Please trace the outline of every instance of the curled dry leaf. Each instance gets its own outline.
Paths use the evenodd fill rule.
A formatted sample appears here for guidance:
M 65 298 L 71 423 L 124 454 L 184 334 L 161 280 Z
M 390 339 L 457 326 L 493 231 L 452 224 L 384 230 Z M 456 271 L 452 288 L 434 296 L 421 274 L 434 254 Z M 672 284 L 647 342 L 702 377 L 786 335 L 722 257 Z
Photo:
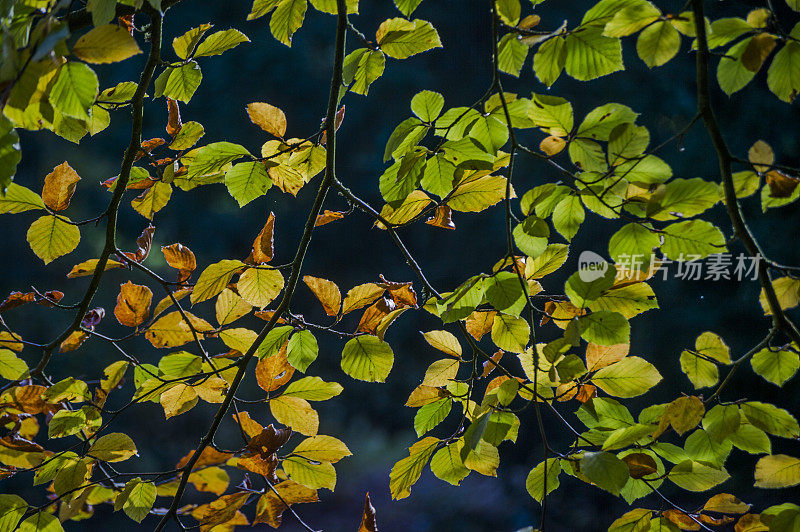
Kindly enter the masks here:
M 42 193 L 42 198 L 46 206 L 55 211 L 61 211 L 67 208 L 75 191 L 78 182 L 81 178 L 73 168 L 66 161 L 55 167 L 52 172 L 45 177 Z
M 178 282 L 181 283 L 189 279 L 191 275 L 196 268 L 196 259 L 194 253 L 187 247 L 180 243 L 176 243 L 171 245 L 162 247 L 161 249 L 167 263 L 171 267 L 179 270 L 178 278 Z
M 140 263 L 148 256 L 151 248 L 155 227 L 150 223 L 143 231 L 137 239 L 137 250 L 134 252 L 122 252 L 125 257 L 135 262 Z
M 445 229 L 455 230 L 456 226 L 452 220 L 452 209 L 446 205 L 440 205 L 436 210 L 433 216 L 426 220 L 426 224 Z
M 179 133 L 182 127 L 182 123 L 179 106 L 178 102 L 170 98 L 166 98 L 168 111 L 168 122 L 166 128 L 166 132 L 173 138 Z
M 368 492 L 366 492 L 364 507 L 361 525 L 359 528 L 358 532 L 377 532 L 376 513 L 375 507 L 373 506 Z
M 247 264 L 261 264 L 271 261 L 274 255 L 274 231 L 275 217 L 273 212 L 270 212 L 266 223 L 254 241 L 250 255 L 245 261 Z
M 484 378 L 491 374 L 497 366 L 501 359 L 504 354 L 504 350 L 499 350 L 493 354 L 490 359 L 483 362 L 483 371 L 480 378 Z
M 322 226 L 334 221 L 342 219 L 346 213 L 337 211 L 325 210 L 323 213 L 318 215 L 315 222 L 315 227 Z

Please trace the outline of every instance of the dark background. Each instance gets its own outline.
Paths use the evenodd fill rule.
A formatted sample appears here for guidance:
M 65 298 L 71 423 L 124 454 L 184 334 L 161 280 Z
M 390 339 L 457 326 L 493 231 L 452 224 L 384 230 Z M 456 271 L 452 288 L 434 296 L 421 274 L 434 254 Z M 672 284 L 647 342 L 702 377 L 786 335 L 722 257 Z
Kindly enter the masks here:
M 355 382 L 339 370 L 341 341 L 320 336 L 320 355 L 310 373 L 344 384 L 345 392 L 334 400 L 314 404 L 321 414 L 320 432 L 343 438 L 355 455 L 337 463 L 337 491 L 320 490 L 322 503 L 295 507 L 305 520 L 320 530 L 356 530 L 365 492 L 371 493 L 381 531 L 509 530 L 539 523 L 539 506 L 523 489 L 527 472 L 542 459 L 532 410 L 525 410 L 517 444 L 502 443 L 498 479 L 473 474 L 457 489 L 425 472 L 408 499 L 392 502 L 388 490 L 388 471 L 416 440 L 412 425 L 414 410 L 401 406 L 436 355 L 418 332 L 442 327 L 425 312 L 404 314 L 386 335 L 396 354 L 395 366 L 385 385 Z M 201 144 L 222 140 L 240 143 L 255 153 L 269 137 L 246 118 L 245 104 L 266 101 L 286 111 L 290 136 L 305 137 L 318 129 L 327 102 L 335 18 L 310 10 L 290 49 L 271 38 L 267 18 L 245 23 L 249 2 L 182 2 L 167 14 L 164 58 L 172 59 L 171 38 L 203 22 L 214 21 L 217 30 L 236 26 L 252 39 L 221 57 L 200 58 L 204 79 L 191 104 L 182 106 L 183 121 L 200 121 L 207 130 Z M 410 115 L 409 100 L 423 88 L 443 93 L 448 107 L 472 104 L 491 82 L 490 14 L 484 2 L 428 1 L 413 14 L 437 27 L 444 47 L 400 62 L 389 59 L 383 77 L 373 84 L 368 98 L 348 94 L 346 116 L 338 137 L 338 178 L 377 208 L 381 203 L 377 185 L 384 145 L 395 125 Z M 629 403 L 634 416 L 645 405 L 669 400 L 693 390 L 678 366 L 678 355 L 704 330 L 714 330 L 728 342 L 735 358 L 763 337 L 769 324 L 757 304 L 757 282 L 696 282 L 673 280 L 652 282 L 662 308 L 633 319 L 631 352 L 655 363 L 666 379 L 643 399 Z M 223 258 L 245 258 L 269 211 L 276 212 L 276 264 L 290 261 L 316 189 L 316 180 L 293 198 L 275 189 L 240 210 L 221 184 L 173 194 L 169 206 L 155 216 L 156 233 L 148 266 L 171 276 L 159 248 L 177 241 L 188 245 L 198 256 L 198 271 Z M 572 101 L 577 122 L 594 107 L 612 100 L 625 104 L 642 114 L 637 122 L 650 128 L 653 146 L 675 134 L 695 113 L 694 57 L 685 38 L 678 57 L 652 72 L 636 56 L 634 39 L 623 40 L 626 71 L 583 84 L 562 75 L 550 92 Z M 15 181 L 39 192 L 45 175 L 66 159 L 83 178 L 68 214 L 74 221 L 95 216 L 106 207 L 109 195 L 95 183 L 116 175 L 129 135 L 129 114 L 118 110 L 110 128 L 77 147 L 53 135 L 22 133 L 23 159 Z M 401 233 L 436 288 L 447 291 L 477 271 L 487 271 L 506 252 L 502 209 L 496 207 L 478 215 L 457 213 L 454 233 L 420 224 Z M 390 280 L 418 282 L 386 234 L 372 228 L 369 218 L 357 213 L 315 231 L 303 273 L 334 280 L 343 291 L 383 274 Z M 713 89 L 718 116 L 733 151 L 741 157 L 759 137 L 771 144 L 781 164 L 797 165 L 800 155 L 797 105 L 783 104 L 766 89 L 765 67 L 750 85 L 730 98 Z M 45 269 L 23 238 L 33 213 L 2 217 L 0 295 L 34 286 L 40 290 L 63 289 L 67 303 L 81 298 L 87 279 L 64 280 L 72 265 L 100 254 L 103 228 L 83 228 L 80 248 Z M 130 433 L 138 445 L 142 457 L 118 465 L 125 471 L 171 469 L 204 435 L 216 406 L 202 403 L 190 412 L 165 422 L 161 406 L 150 402 L 130 411 L 110 428 Z M 562 474 L 562 487 L 549 497 L 548 530 L 601 530 L 627 509 L 625 502 Z M 792 205 L 762 215 L 756 196 L 744 201 L 744 211 L 773 260 L 798 263 L 797 208 Z M 697 125 L 686 137 L 681 152 L 673 144 L 661 153 L 678 177 L 719 181 L 716 160 L 705 132 Z M 109 346 L 90 340 L 78 352 L 56 356 L 49 368 L 57 380 L 70 374 L 89 381 L 99 379 L 105 366 L 118 358 Z M 574 241 L 568 264 L 544 283 L 546 290 L 560 292 L 567 274 L 575 269 L 579 250 L 590 249 L 607 256 L 607 238 L 621 225 L 590 214 Z M 735 449 L 726 463 L 734 477 L 717 490 L 746 494 L 758 508 L 797 497 L 797 489 L 779 492 L 750 489 L 755 458 Z M 755 375 L 746 364 L 722 399 L 745 397 L 775 402 L 797 413 L 798 377 L 781 390 Z M 49 341 L 71 321 L 71 313 L 28 307 L 3 316 L 15 330 L 31 341 Z M 142 285 L 149 281 L 135 272 L 110 270 L 93 305 L 106 307 L 107 316 L 98 330 L 113 336 L 125 333 L 111 315 L 119 284 L 130 279 Z M 591 2 L 549 2 L 537 8 L 544 28 L 557 28 L 565 18 L 574 27 Z M 519 195 L 534 186 L 561 178 L 546 166 L 519 157 L 513 183 Z M 399 15 L 390 2 L 362 2 L 361 13 L 350 20 L 370 39 L 382 20 Z M 120 64 L 96 68 L 103 88 L 138 77 L 144 54 Z M 135 528 L 133 522 L 104 505 L 89 523 L 68 523 L 67 529 Z M 130 209 L 128 196 L 121 214 L 118 242 L 130 250 L 147 221 Z M 505 90 L 525 96 L 545 90 L 532 73 L 529 56 L 519 80 L 504 75 Z M 164 100 L 149 101 L 145 109 L 145 138 L 165 136 Z M 306 288 L 300 286 L 292 309 L 321 324 L 326 319 Z M 740 1 L 711 6 L 710 17 L 743 15 L 761 3 Z M 42 493 L 31 488 L 29 474 L 5 482 L 4 492 L 17 492 L 34 504 Z M 666 482 L 664 492 L 689 509 L 703 505 L 704 496 L 679 492 Z M 154 363 L 168 351 L 156 352 L 146 341 L 132 341 L 128 347 L 144 361 Z M 555 419 L 545 414 L 549 439 L 562 448 L 570 441 Z M 240 442 L 231 422 L 225 422 L 216 442 L 234 449 Z M 730 237 L 731 231 L 721 204 L 710 215 Z M 251 405 L 250 415 L 266 424 L 271 420 L 266 405 Z M 185 502 L 206 502 L 213 497 L 189 488 Z M 259 390 L 249 379 L 238 396 L 257 399 Z M 110 405 L 125 404 L 131 384 L 111 396 Z M 346 202 L 331 193 L 325 208 L 346 210 Z M 522 142 L 535 147 L 542 135 L 531 131 L 521 134 Z M 797 454 L 797 443 L 777 442 L 773 450 Z M 660 2 L 664 12 L 680 12 L 683 2 Z M 29 347 L 21 354 L 32 367 L 40 355 Z M 258 331 L 264 322 L 248 317 L 239 324 Z M 663 503 L 652 495 L 640 504 L 657 510 Z M 573 403 L 558 407 L 577 425 Z M 192 310 L 201 316 L 212 317 L 211 305 Z M 300 530 L 287 512 L 284 530 Z M 442 434 L 452 429 L 456 414 L 443 424 Z M 797 16 L 781 12 L 789 28 Z M 545 327 L 538 338 L 545 339 L 556 333 Z M 349 33 L 349 51 L 360 45 Z M 157 286 L 152 286 L 156 301 L 164 295 Z M 731 252 L 744 251 L 734 242 Z M 152 516 L 142 526 L 154 526 Z

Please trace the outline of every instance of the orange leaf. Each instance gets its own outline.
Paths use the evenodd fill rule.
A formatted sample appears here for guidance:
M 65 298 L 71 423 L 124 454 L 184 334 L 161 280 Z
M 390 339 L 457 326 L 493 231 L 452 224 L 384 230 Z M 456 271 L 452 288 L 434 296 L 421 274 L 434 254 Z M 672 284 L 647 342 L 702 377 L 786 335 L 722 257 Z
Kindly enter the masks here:
M 260 424 L 252 419 L 246 411 L 242 411 L 237 414 L 233 414 L 233 418 L 240 426 L 243 431 L 248 437 L 252 438 L 261 433 L 265 429 Z
M 175 137 L 180 131 L 182 127 L 182 123 L 179 106 L 177 101 L 167 98 L 168 116 L 168 122 L 166 127 L 166 131 L 171 137 Z
M 694 519 L 684 512 L 674 509 L 670 509 L 663 511 L 661 515 L 679 527 L 681 530 L 692 531 L 700 530 L 700 524 Z
M 149 311 L 152 300 L 152 292 L 147 286 L 137 285 L 130 281 L 120 286 L 120 292 L 117 297 L 117 302 L 114 312 L 116 319 L 123 325 L 131 327 L 135 327 L 143 323 L 149 315 Z
M 274 232 L 275 216 L 271 211 L 264 226 L 256 238 L 253 243 L 251 255 L 244 261 L 249 264 L 260 264 L 269 262 L 274 257 Z
M 357 330 L 360 332 L 364 332 L 372 334 L 376 334 L 378 327 L 385 316 L 395 309 L 395 303 L 390 299 L 383 297 L 365 310 L 359 323 Z
M 639 479 L 648 475 L 654 475 L 657 471 L 657 465 L 654 459 L 650 455 L 643 453 L 631 453 L 622 458 L 622 459 L 628 466 L 631 478 Z
M 259 386 L 267 392 L 272 392 L 290 380 L 294 372 L 294 368 L 288 363 L 286 349 L 285 345 L 278 352 L 272 356 L 261 359 L 256 366 L 256 378 Z
M 504 350 L 499 350 L 491 356 L 490 360 L 488 360 L 483 363 L 483 371 L 480 378 L 484 378 L 491 374 L 493 370 L 494 370 L 504 354 Z
M 315 295 L 322 305 L 327 315 L 332 316 L 336 316 L 340 310 L 341 304 L 341 293 L 338 287 L 334 282 L 321 278 L 306 275 L 302 278 L 304 282 Z
M 161 250 L 165 257 L 167 264 L 172 267 L 179 270 L 178 278 L 178 282 L 181 283 L 185 281 L 189 278 L 196 267 L 196 259 L 194 253 L 187 247 L 179 243 L 176 243 L 171 245 L 162 247 Z
M 132 35 L 134 35 L 134 22 L 133 24 L 134 14 L 129 15 L 121 16 L 117 18 L 119 26 L 127 30 Z
M 74 331 L 60 344 L 59 351 L 60 353 L 69 352 L 74 350 L 78 348 L 88 337 L 88 333 L 81 331 Z
M 470 335 L 478 341 L 491 330 L 496 311 L 490 311 L 486 312 L 482 311 L 474 311 L 466 320 L 465 326 Z
M 285 114 L 281 109 L 266 103 L 260 102 L 254 102 L 247 105 L 247 112 L 251 122 L 258 126 L 265 131 L 277 137 L 283 138 L 286 132 L 287 126 L 287 122 Z
M 137 250 L 134 252 L 123 252 L 124 256 L 133 261 L 139 263 L 143 261 L 149 254 L 151 248 L 155 227 L 151 224 L 143 230 L 143 231 L 137 239 Z
M 53 171 L 45 177 L 42 195 L 42 199 L 47 206 L 54 211 L 60 211 L 67 208 L 74 193 L 78 182 L 81 178 L 73 168 L 66 161 L 55 167 Z
M 206 447 L 202 452 L 198 460 L 194 465 L 193 470 L 206 466 L 219 464 L 225 462 L 233 456 L 233 454 L 220 452 L 210 447 Z M 187 465 L 190 459 L 195 454 L 193 449 L 176 464 L 176 469 L 180 469 Z
M 366 492 L 363 515 L 361 525 L 358 532 L 378 532 L 376 521 L 376 511 L 370 500 L 369 492 Z
M 381 283 L 377 284 L 389 291 L 389 295 L 396 305 L 398 307 L 406 307 L 404 306 L 416 307 L 417 303 L 417 298 L 411 282 L 394 282 L 388 281 L 380 274 Z
M 436 210 L 434 215 L 426 221 L 426 224 L 445 229 L 455 230 L 456 227 L 452 220 L 452 209 L 446 205 L 440 205 Z
M 323 213 L 318 215 L 315 222 L 315 227 L 324 225 L 337 220 L 341 219 L 345 216 L 345 212 L 342 212 L 326 210 Z
M 318 501 L 317 491 L 309 488 L 290 480 L 287 480 L 277 484 L 272 488 L 276 491 L 268 491 L 258 499 L 256 510 L 256 515 L 253 524 L 260 523 L 266 523 L 273 528 L 277 528 L 281 525 L 282 515 L 285 510 L 291 505 L 301 503 L 310 503 Z

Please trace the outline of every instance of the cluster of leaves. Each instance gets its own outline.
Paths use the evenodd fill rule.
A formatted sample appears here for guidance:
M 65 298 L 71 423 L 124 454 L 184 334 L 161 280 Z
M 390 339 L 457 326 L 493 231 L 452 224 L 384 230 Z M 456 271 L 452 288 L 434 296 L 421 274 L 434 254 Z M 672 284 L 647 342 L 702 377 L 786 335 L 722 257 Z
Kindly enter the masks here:
M 692 10 L 670 15 L 646 0 L 602 0 L 585 12 L 576 28 L 535 29 L 550 22 L 515 0 L 490 0 L 494 74 L 487 92 L 471 106 L 446 107 L 444 95 L 423 89 L 410 102 L 411 117 L 398 124 L 386 143 L 377 189 L 384 204 L 376 209 L 335 177 L 335 145 L 348 91 L 365 96 L 384 71 L 387 57 L 401 60 L 443 45 L 430 21 L 411 18 L 421 0 L 394 0 L 402 16 L 383 21 L 371 41 L 347 19 L 358 12 L 358 1 L 310 0 L 315 10 L 336 16 L 337 28 L 330 99 L 321 128 L 302 138 L 289 137 L 286 114 L 267 102 L 252 102 L 245 109 L 251 121 L 269 135 L 257 151 L 227 140 L 197 147 L 206 130 L 198 121 L 183 122 L 179 103 L 188 104 L 203 79 L 198 59 L 218 55 L 250 40 L 236 28 L 211 33 L 211 23 L 190 29 L 171 43 L 176 61 L 161 58 L 161 23 L 173 0 L 90 0 L 81 11 L 49 0 L 20 0 L 0 5 L 4 47 L 0 159 L 0 213 L 44 212 L 29 228 L 26 241 L 45 265 L 73 251 L 90 225 L 106 221 L 102 254 L 73 265 L 67 278 L 90 277 L 84 296 L 76 304 L 62 304 L 63 292 L 12 292 L 0 306 L 0 360 L 2 424 L 0 476 L 32 475 L 33 485 L 49 485 L 41 503 L 0 494 L 0 517 L 6 530 L 60 530 L 63 522 L 90 518 L 96 505 L 109 504 L 139 523 L 151 514 L 162 516 L 156 528 L 191 516 L 204 531 L 264 522 L 278 528 L 285 510 L 309 530 L 291 505 L 318 501 L 318 490 L 336 488 L 336 462 L 352 454 L 343 440 L 319 433 L 320 419 L 311 402 L 332 400 L 344 386 L 308 373 L 319 354 L 318 335 L 331 335 L 342 342 L 341 368 L 347 378 L 384 383 L 396 362 L 386 336 L 389 326 L 408 310 L 423 310 L 441 321 L 441 328 L 422 333 L 425 341 L 439 353 L 405 403 L 416 410 L 413 427 L 419 439 L 388 475 L 393 498 L 407 498 L 426 466 L 441 480 L 458 486 L 470 473 L 497 476 L 502 442 L 514 442 L 523 428 L 541 433 L 541 460 L 526 477 L 527 492 L 543 505 L 567 475 L 638 505 L 647 495 L 649 508 L 634 508 L 612 523 L 609 530 L 697 530 L 736 522 L 736 530 L 792 531 L 800 518 L 800 506 L 787 501 L 756 512 L 732 494 L 719 492 L 687 511 L 672 503 L 661 491 L 707 492 L 728 481 L 732 449 L 759 456 L 753 474 L 756 487 L 773 489 L 800 485 L 800 457 L 771 453 L 774 439 L 800 439 L 797 419 L 790 411 L 754 398 L 719 401 L 733 374 L 747 361 L 767 381 L 781 387 L 800 369 L 800 334 L 785 311 L 800 305 L 798 269 L 761 258 L 761 309 L 774 323 L 762 343 L 736 358 L 721 337 L 708 331 L 669 363 L 680 366 L 689 381 L 670 383 L 676 399 L 632 413 L 625 400 L 642 396 L 664 380 L 658 368 L 643 356 L 630 355 L 631 319 L 659 306 L 650 281 L 666 264 L 716 256 L 728 250 L 730 230 L 699 217 L 724 203 L 734 232 L 751 256 L 760 251 L 738 208 L 738 201 L 759 192 L 763 211 L 787 205 L 800 197 L 796 170 L 777 164 L 769 144 L 756 140 L 745 158 L 732 155 L 718 131 L 708 98 L 709 50 L 730 44 L 717 69 L 719 86 L 729 94 L 744 88 L 778 45 L 767 75 L 767 86 L 782 100 L 793 101 L 800 84 L 797 28 L 786 34 L 773 10 L 759 7 L 744 18 L 705 19 L 702 0 L 692 0 Z M 202 267 L 188 245 L 177 243 L 160 248 L 170 274 L 146 266 L 156 229 L 150 222 L 166 207 L 173 193 L 221 183 L 241 208 L 278 188 L 289 200 L 316 177 L 319 190 L 299 242 L 278 247 L 297 251 L 289 264 L 275 264 L 275 215 L 269 214 L 250 249 Z M 608 101 L 578 118 L 569 100 L 536 89 L 529 97 L 503 91 L 501 72 L 519 76 L 532 49 L 534 74 L 548 88 L 563 72 L 583 82 L 624 69 L 620 38 L 637 33 L 638 56 L 650 67 L 662 66 L 678 53 L 685 35 L 698 61 L 698 114 L 680 133 L 656 146 L 633 108 Z M 64 214 L 82 178 L 67 162 L 56 166 L 39 187 L 11 182 L 21 155 L 16 129 L 49 130 L 75 143 L 110 126 L 111 112 L 124 107 L 133 113 L 131 140 L 117 176 L 101 183 L 111 194 L 108 208 L 91 220 L 74 222 Z M 393 241 L 423 288 L 419 300 L 413 282 L 376 277 L 343 293 L 336 282 L 301 271 L 314 228 L 343 219 L 357 209 Z M 506 230 L 496 237 L 508 245 L 489 272 L 473 273 L 449 292 L 433 287 L 396 230 L 425 220 L 419 231 L 455 230 L 458 215 L 486 211 L 499 204 L 505 211 Z M 168 471 L 122 473 L 113 464 L 137 457 L 137 444 L 124 432 L 107 432 L 110 424 L 144 402 L 160 404 L 166 420 L 186 413 L 202 402 L 218 406 L 205 437 Z M 702 119 L 722 165 L 719 180 L 676 178 L 659 153 Z M 607 245 L 610 261 L 573 272 L 563 284 L 556 282 L 574 237 L 592 216 L 619 221 Z M 269 32 L 287 47 L 305 20 L 308 0 L 255 0 L 247 20 L 269 16 Z M 123 357 L 108 364 L 94 381 L 53 377 L 52 355 L 94 346 Z M 73 313 L 73 323 L 50 341 L 25 340 L 15 326 L 32 303 Z M 137 54 L 146 40 L 150 51 L 141 78 L 103 89 L 89 64 L 120 62 Z M 112 313 L 125 334 L 111 336 L 103 306 L 92 307 L 96 290 L 110 268 L 130 273 L 120 285 Z M 129 213 L 122 199 L 132 189 L 131 209 L 148 220 L 133 252 L 116 245 L 116 218 Z M 166 138 L 142 138 L 143 102 L 147 92 L 166 103 Z M 313 323 L 293 311 L 293 293 L 302 279 L 330 322 Z M 527 155 L 556 177 L 537 184 L 513 179 L 516 157 Z M 235 424 L 243 439 L 240 449 L 221 449 L 213 441 L 222 421 Z M 162 354 L 156 363 L 141 362 L 128 346 L 142 337 Z M 254 379 L 264 394 L 254 402 L 234 395 L 245 378 Z M 350 211 L 323 210 L 326 193 L 333 188 L 349 202 Z M 188 485 L 217 497 L 210 502 L 181 505 Z M 376 530 L 375 511 L 367 494 L 360 530 Z M 556 450 L 547 437 L 553 431 L 565 432 L 572 444 Z M 260 332 L 241 325 L 248 315 L 267 321 Z M 345 33 L 352 32 L 361 46 L 347 54 Z M 117 409 L 106 404 L 110 395 L 130 397 Z M 553 426 L 542 423 L 542 411 L 552 412 Z M 154 306 L 152 286 L 165 292 Z

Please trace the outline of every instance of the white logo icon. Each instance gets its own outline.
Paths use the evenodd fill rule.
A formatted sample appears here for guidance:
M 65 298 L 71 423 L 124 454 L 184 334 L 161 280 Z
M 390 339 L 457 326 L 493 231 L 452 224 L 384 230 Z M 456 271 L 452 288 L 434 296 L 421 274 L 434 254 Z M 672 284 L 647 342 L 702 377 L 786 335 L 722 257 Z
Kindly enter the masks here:
M 580 279 L 584 282 L 589 283 L 594 281 L 603 277 L 610 265 L 603 257 L 591 251 L 584 251 L 579 255 L 578 270 Z

